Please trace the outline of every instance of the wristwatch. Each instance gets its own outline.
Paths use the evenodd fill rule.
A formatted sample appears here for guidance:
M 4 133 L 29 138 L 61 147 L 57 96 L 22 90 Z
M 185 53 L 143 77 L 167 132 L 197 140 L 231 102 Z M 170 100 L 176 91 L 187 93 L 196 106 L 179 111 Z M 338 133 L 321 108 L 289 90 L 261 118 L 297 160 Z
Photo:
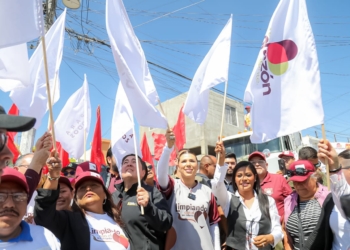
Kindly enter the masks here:
M 335 173 L 339 172 L 342 168 L 342 167 L 340 164 L 339 167 L 337 169 L 329 170 L 329 173 Z

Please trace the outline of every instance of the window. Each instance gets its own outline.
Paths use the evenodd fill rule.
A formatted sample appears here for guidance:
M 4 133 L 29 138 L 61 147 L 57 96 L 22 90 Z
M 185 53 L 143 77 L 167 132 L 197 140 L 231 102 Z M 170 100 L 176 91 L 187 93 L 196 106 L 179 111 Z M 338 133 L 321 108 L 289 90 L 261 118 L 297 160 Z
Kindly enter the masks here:
M 225 110 L 225 115 L 226 123 L 236 126 L 238 126 L 237 119 L 237 117 L 236 108 L 226 105 Z

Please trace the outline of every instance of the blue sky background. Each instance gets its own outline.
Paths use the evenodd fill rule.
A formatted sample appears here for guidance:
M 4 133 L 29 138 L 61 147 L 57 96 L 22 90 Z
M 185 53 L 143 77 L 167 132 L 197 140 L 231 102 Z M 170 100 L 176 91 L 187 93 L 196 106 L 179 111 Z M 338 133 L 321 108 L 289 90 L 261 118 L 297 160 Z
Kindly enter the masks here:
M 215 0 L 198 1 L 192 0 L 129 0 L 124 2 L 132 24 L 144 50 L 147 59 L 167 70 L 153 65 L 149 65 L 161 102 L 188 91 L 191 82 L 182 76 L 192 78 L 197 68 L 226 23 L 231 13 L 233 14 L 233 24 L 228 94 L 242 100 L 244 91 L 256 59 L 271 16 L 277 5 L 279 0 Z M 307 0 L 308 11 L 316 42 L 320 67 L 322 87 L 322 97 L 325 113 L 325 125 L 328 138 L 333 141 L 335 133 L 338 141 L 347 141 L 350 136 L 350 106 L 349 102 L 350 92 L 350 0 Z M 89 149 L 96 120 L 96 108 L 100 104 L 102 119 L 102 133 L 104 138 L 110 138 L 112 116 L 115 96 L 119 79 L 110 48 L 100 44 L 81 41 L 66 32 L 63 59 L 60 70 L 61 88 L 61 98 L 53 108 L 54 117 L 56 118 L 71 94 L 82 86 L 84 72 L 88 77 L 92 110 L 92 119 L 87 144 Z M 109 43 L 105 27 L 105 0 L 81 0 L 81 7 L 77 10 L 68 10 L 66 26 L 78 33 L 87 35 Z M 1 103 L 7 111 L 12 103 L 7 93 L 0 92 Z M 303 135 L 315 135 L 316 130 L 321 137 L 320 125 L 303 131 Z M 48 115 L 46 115 L 41 127 L 37 132 L 37 137 L 46 131 Z M 57 16 L 62 12 L 63 4 L 59 1 L 57 9 Z M 218 89 L 223 90 L 223 84 L 219 84 Z M 298 97 L 290 96 L 297 102 Z M 30 56 L 34 50 L 29 49 Z

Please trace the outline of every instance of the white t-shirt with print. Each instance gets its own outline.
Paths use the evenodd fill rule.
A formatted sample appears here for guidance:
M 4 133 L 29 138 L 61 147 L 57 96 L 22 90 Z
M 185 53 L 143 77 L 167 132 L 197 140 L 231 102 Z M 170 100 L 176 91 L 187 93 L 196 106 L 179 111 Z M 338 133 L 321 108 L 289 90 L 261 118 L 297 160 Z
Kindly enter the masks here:
M 107 250 L 107 249 L 120 250 L 130 250 L 130 245 L 128 239 L 121 228 L 111 217 L 106 214 L 98 214 L 90 212 L 87 212 L 86 217 L 89 226 L 90 236 L 90 249 Z

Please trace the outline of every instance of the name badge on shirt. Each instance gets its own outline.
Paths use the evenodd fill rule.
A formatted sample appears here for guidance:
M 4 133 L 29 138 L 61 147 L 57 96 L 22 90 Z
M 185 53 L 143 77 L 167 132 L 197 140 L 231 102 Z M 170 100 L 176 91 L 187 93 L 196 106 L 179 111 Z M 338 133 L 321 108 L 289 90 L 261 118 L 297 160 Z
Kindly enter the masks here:
M 129 202 L 128 201 L 127 206 L 137 206 L 137 203 L 133 202 Z
M 271 196 L 273 193 L 273 188 L 265 188 L 264 191 L 265 194 Z

